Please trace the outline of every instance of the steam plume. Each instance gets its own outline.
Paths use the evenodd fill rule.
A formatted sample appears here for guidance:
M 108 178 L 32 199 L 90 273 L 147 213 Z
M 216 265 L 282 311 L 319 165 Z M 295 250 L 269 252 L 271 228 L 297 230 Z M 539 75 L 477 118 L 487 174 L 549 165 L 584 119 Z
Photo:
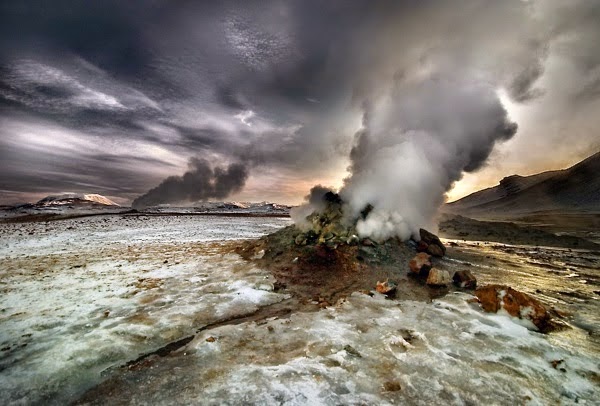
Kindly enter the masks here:
M 205 159 L 191 158 L 189 164 L 189 170 L 182 176 L 171 176 L 162 181 L 159 185 L 133 201 L 132 208 L 143 208 L 171 202 L 190 201 L 205 200 L 211 198 L 222 199 L 242 189 L 248 176 L 248 171 L 245 165 L 238 163 L 230 164 L 227 168 L 217 167 L 213 168 Z
M 440 75 L 435 75 L 417 81 L 400 82 L 376 105 L 364 104 L 363 126 L 357 134 L 351 154 L 350 175 L 340 193 L 348 206 L 347 214 L 356 219 L 361 211 L 370 203 L 374 208 L 365 219 L 358 219 L 357 230 L 361 236 L 369 236 L 379 240 L 395 236 L 405 239 L 418 233 L 419 227 L 430 227 L 437 210 L 443 202 L 445 192 L 466 172 L 477 170 L 484 164 L 497 141 L 509 139 L 516 133 L 517 125 L 509 120 L 494 88 L 486 83 L 470 82 Z
M 365 101 L 362 105 L 363 112 L 362 127 L 355 135 L 354 146 L 350 153 L 350 174 L 339 193 L 346 204 L 344 211 L 348 221 L 357 221 L 356 228 L 360 236 L 381 240 L 396 236 L 405 240 L 417 234 L 420 227 L 432 228 L 434 218 L 444 199 L 444 195 L 465 172 L 475 171 L 484 165 L 496 142 L 509 139 L 516 133 L 517 125 L 510 121 L 494 87 L 486 81 L 462 80 L 453 75 L 434 72 L 416 79 L 399 81 L 374 103 Z M 304 224 L 303 219 L 314 210 L 323 210 L 316 195 L 323 195 L 327 189 L 317 185 L 306 198 L 307 203 L 294 211 L 292 217 L 301 229 Z M 364 218 L 360 214 L 369 204 L 373 207 Z

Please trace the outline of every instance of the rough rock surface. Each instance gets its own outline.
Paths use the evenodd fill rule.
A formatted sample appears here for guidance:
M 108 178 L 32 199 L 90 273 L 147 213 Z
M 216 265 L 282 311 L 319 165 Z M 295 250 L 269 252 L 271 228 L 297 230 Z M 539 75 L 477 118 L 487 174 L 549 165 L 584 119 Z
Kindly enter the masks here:
M 536 328 L 542 332 L 548 332 L 556 329 L 556 325 L 552 320 L 551 316 L 544 306 L 537 300 L 530 296 L 522 292 L 515 290 L 508 286 L 502 285 L 489 285 L 478 288 L 475 293 L 484 311 L 489 312 L 497 312 L 502 309 L 514 317 L 531 321 Z
M 383 282 L 379 282 L 378 280 L 376 287 L 376 291 L 385 295 L 389 297 L 393 297 L 396 292 L 397 288 L 397 283 L 388 279 L 387 279 Z
M 421 252 L 416 255 L 409 263 L 410 270 L 414 273 L 420 275 L 418 276 L 426 277 L 432 267 L 431 258 L 427 253 Z
M 434 234 L 424 229 L 419 230 L 421 241 L 427 244 L 427 252 L 432 255 L 440 257 L 444 256 L 446 252 L 446 248 L 438 237 Z
M 435 268 L 431 268 L 427 277 L 426 284 L 432 286 L 447 286 L 451 280 L 448 271 Z
M 453 276 L 453 280 L 454 284 L 462 288 L 475 289 L 477 284 L 477 280 L 473 274 L 468 270 L 456 271 Z

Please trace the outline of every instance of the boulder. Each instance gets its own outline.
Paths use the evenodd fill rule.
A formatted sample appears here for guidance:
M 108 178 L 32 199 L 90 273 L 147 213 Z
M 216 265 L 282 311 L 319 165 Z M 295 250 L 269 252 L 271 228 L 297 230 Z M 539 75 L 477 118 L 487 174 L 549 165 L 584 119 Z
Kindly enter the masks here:
M 431 258 L 427 253 L 418 253 L 409 263 L 410 271 L 426 278 L 429 272 L 432 267 Z
M 444 252 L 440 246 L 436 244 L 430 244 L 432 245 L 428 245 L 426 252 L 433 256 L 438 257 L 442 257 L 444 256 Z
M 427 277 L 426 284 L 432 286 L 447 286 L 450 282 L 450 276 L 448 271 L 435 268 L 431 268 Z
M 426 242 L 421 240 L 422 241 L 419 241 L 417 246 L 416 249 L 419 252 L 427 252 L 427 250 L 429 246 Z
M 489 312 L 497 312 L 501 310 L 505 311 L 512 316 L 521 319 L 529 320 L 540 332 L 548 332 L 556 329 L 557 325 L 553 322 L 549 313 L 543 305 L 537 300 L 527 294 L 515 290 L 508 286 L 500 285 L 487 285 L 477 289 L 475 293 L 484 311 Z
M 425 242 L 428 246 L 427 250 L 430 251 L 432 244 L 440 248 L 435 251 L 439 253 L 441 251 L 441 256 L 445 255 L 446 249 L 439 237 L 432 233 L 424 229 L 420 229 L 419 232 L 421 241 Z
M 453 280 L 454 284 L 462 288 L 475 289 L 477 284 L 477 281 L 470 271 L 465 270 L 455 272 L 453 276 Z
M 385 280 L 387 281 L 381 282 L 377 281 L 376 287 L 376 291 L 390 297 L 394 295 L 397 289 L 397 283 L 388 279 Z

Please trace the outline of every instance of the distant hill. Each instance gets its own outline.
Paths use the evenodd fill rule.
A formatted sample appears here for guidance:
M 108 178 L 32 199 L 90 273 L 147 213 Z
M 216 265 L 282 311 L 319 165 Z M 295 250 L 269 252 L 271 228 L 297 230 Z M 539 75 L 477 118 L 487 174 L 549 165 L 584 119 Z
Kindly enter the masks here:
M 513 175 L 502 179 L 498 186 L 476 192 L 457 201 L 445 205 L 444 211 L 469 216 L 507 215 L 524 214 L 543 211 L 600 211 L 600 151 L 577 164 L 565 170 L 550 171 L 530 176 Z
M 55 206 L 92 205 L 119 206 L 119 205 L 106 197 L 98 194 L 85 194 L 67 193 L 65 194 L 48 196 L 38 201 L 34 206 L 41 207 Z

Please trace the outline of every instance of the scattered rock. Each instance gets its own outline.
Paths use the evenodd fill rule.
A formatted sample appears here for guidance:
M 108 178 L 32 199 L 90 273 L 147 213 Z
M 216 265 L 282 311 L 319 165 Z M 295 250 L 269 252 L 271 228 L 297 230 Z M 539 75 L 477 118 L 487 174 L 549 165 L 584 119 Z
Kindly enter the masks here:
M 454 284 L 462 288 L 475 289 L 477 284 L 477 280 L 476 279 L 469 270 L 463 270 L 461 271 L 457 271 L 453 276 L 453 280 Z
M 489 312 L 497 312 L 502 309 L 514 317 L 531 321 L 538 330 L 545 333 L 557 329 L 557 324 L 553 322 L 549 313 L 543 305 L 537 300 L 526 294 L 513 289 L 509 286 L 497 285 L 487 285 L 477 289 L 475 293 L 484 311 Z
M 432 233 L 424 229 L 419 230 L 421 241 L 423 241 L 428 245 L 427 252 L 433 255 L 438 256 L 429 251 L 434 249 L 438 254 L 441 250 L 441 256 L 445 255 L 446 249 L 439 237 Z M 439 247 L 439 250 L 431 247 L 432 245 Z
M 409 263 L 410 270 L 414 273 L 420 275 L 418 276 L 427 277 L 429 272 L 432 267 L 431 258 L 427 253 L 418 253 Z
M 350 355 L 361 358 L 362 356 L 358 351 L 351 346 L 349 345 L 347 345 L 342 348 Z
M 278 292 L 282 290 L 285 290 L 287 287 L 286 283 L 279 281 L 277 281 L 273 283 L 273 290 L 274 292 Z
M 416 249 L 419 252 L 427 252 L 427 250 L 429 246 L 425 241 L 421 240 L 422 241 L 419 241 L 417 246 Z
M 435 268 L 431 268 L 428 275 L 427 279 L 426 284 L 432 286 L 447 286 L 450 282 L 450 276 L 448 271 Z
M 388 279 L 387 279 L 383 282 L 379 282 L 378 280 L 376 287 L 376 291 L 385 295 L 388 297 L 391 297 L 396 293 L 397 289 L 397 283 Z
M 437 257 L 443 257 L 444 255 L 444 251 L 436 244 L 430 244 L 427 249 L 427 253 Z
M 371 239 L 367 238 L 366 238 L 362 240 L 362 245 L 365 246 L 373 246 L 374 244 L 374 243 Z
M 324 308 L 331 306 L 331 305 L 328 300 L 322 297 L 318 297 L 315 301 L 319 307 L 323 309 Z

